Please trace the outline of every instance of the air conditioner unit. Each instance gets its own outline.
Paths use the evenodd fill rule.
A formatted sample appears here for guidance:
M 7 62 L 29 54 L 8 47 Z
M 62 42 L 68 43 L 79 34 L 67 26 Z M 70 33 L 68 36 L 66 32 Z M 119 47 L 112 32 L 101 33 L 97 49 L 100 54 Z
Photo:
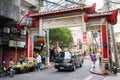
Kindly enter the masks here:
M 25 30 L 21 30 L 21 34 L 24 35 L 26 35 L 26 31 Z
M 11 28 L 11 33 L 17 33 L 17 29 L 15 28 Z
M 4 27 L 3 30 L 4 33 L 10 33 L 10 28 L 6 27 Z

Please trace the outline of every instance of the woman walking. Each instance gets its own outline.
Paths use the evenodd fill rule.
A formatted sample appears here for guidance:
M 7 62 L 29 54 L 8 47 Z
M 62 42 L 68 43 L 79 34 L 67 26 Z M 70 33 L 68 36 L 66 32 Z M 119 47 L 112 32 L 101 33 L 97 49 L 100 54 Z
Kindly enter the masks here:
M 95 52 L 93 52 L 92 56 L 91 54 L 91 59 L 93 63 L 93 67 L 95 67 L 96 60 L 97 60 Z

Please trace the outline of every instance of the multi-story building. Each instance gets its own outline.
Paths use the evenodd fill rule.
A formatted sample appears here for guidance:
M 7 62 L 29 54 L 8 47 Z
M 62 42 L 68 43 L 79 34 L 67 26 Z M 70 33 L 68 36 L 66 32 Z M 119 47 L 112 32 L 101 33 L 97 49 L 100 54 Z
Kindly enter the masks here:
M 0 0 L 0 10 L 1 8 L 0 15 L 0 65 L 3 64 L 4 66 L 8 66 L 9 60 L 10 58 L 14 58 L 15 62 L 19 62 L 19 58 L 22 57 L 26 57 L 27 53 L 26 48 L 26 32 L 24 28 L 24 26 L 21 30 L 17 30 L 16 26 L 16 22 L 17 23 L 21 22 L 21 24 L 25 22 L 25 19 L 22 20 L 22 17 L 23 19 L 24 15 L 26 15 L 28 11 L 31 11 L 38 12 L 39 8 L 39 2 L 42 0 Z M 3 63 L 4 61 L 4 65 Z
M 13 56 L 12 56 L 15 52 L 14 53 L 15 49 L 12 45 L 11 47 L 11 40 L 15 40 L 15 32 L 16 34 L 15 30 L 16 32 L 15 26 L 16 28 L 15 24 L 18 20 L 19 22 L 20 11 L 20 7 L 19 3 L 20 5 L 20 0 L 0 0 L 0 10 L 1 8 L 0 15 L 0 65 L 2 64 L 2 60 L 6 59 L 7 60 L 6 62 L 7 64 L 8 58 L 9 55 L 11 59 Z

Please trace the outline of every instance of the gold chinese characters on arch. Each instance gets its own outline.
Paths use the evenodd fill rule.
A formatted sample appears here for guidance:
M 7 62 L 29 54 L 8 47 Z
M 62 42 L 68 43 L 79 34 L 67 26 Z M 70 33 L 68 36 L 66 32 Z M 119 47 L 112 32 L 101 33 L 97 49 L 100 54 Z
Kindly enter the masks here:
M 43 20 L 43 28 L 55 28 L 66 27 L 70 27 L 81 26 L 82 24 L 82 16 L 80 15 L 76 15 L 74 16 L 69 16 L 56 18 L 44 19 Z
M 97 26 L 87 26 L 86 29 L 88 31 L 100 30 L 101 28 L 101 26 L 99 25 L 95 25 Z

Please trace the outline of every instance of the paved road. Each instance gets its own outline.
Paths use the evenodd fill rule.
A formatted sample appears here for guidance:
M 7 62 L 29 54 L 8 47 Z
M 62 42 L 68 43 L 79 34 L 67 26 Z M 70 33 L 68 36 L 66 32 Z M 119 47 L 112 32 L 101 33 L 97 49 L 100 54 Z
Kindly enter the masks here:
M 94 75 L 90 73 L 89 69 L 90 69 L 92 63 L 88 60 L 86 60 L 85 59 L 84 64 L 82 68 L 78 68 L 77 70 L 72 72 L 73 71 L 60 71 L 60 72 L 53 68 L 39 71 L 40 72 L 32 72 L 28 73 L 20 74 L 15 75 L 13 78 L 5 77 L 0 77 L 0 80 L 91 80 L 89 79 L 93 77 L 91 76 L 95 76 Z

